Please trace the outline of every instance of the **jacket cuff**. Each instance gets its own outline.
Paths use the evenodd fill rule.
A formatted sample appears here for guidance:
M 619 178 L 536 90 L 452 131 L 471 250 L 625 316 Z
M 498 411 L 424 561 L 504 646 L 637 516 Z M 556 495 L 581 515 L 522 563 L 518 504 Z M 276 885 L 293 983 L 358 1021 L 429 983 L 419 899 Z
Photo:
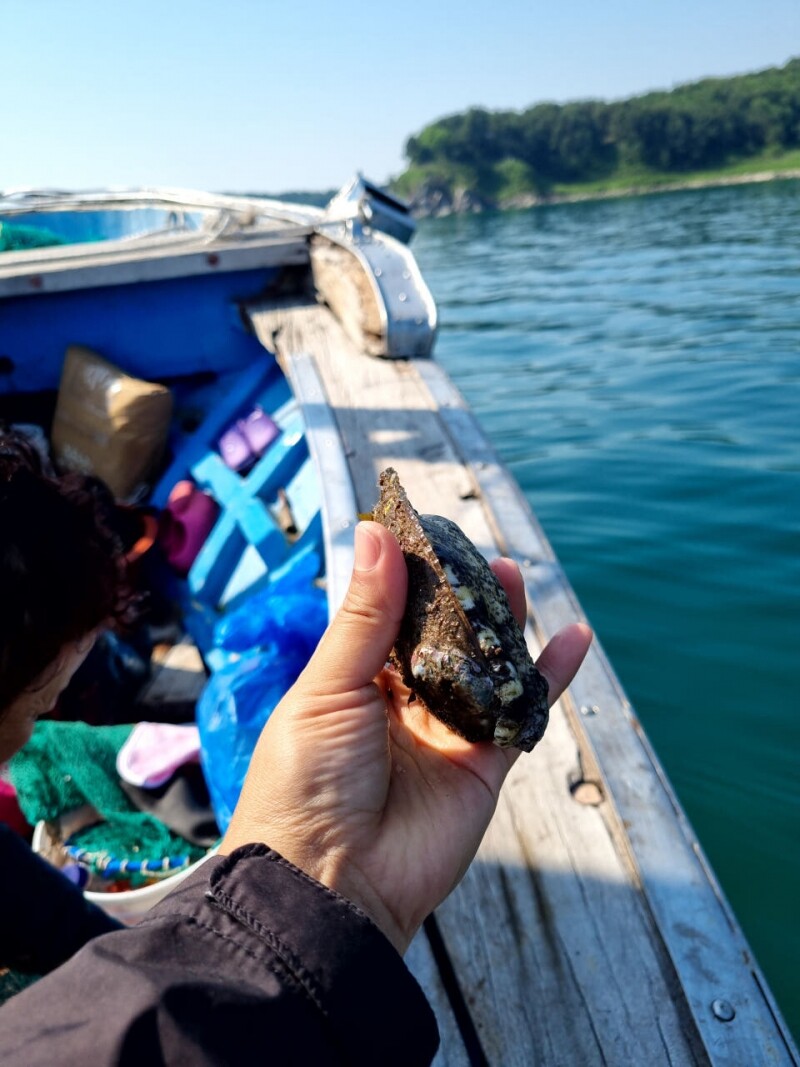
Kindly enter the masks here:
M 206 880 L 206 898 L 246 929 L 280 959 L 295 983 L 326 1017 L 354 1064 L 404 1065 L 431 1061 L 439 1045 L 438 1030 L 433 1012 L 417 982 L 390 941 L 351 901 L 322 885 L 264 845 L 243 845 L 226 857 L 212 857 L 184 886 L 201 879 Z

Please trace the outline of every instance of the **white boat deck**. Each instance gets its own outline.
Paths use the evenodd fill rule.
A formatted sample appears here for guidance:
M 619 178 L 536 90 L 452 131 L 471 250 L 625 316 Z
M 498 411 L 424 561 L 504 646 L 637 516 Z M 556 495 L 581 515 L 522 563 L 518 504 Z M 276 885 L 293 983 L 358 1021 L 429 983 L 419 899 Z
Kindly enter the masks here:
M 542 1065 L 791 1064 L 798 1058 L 757 966 L 598 641 L 570 690 L 554 708 L 545 739 L 514 766 L 481 849 L 461 885 L 437 911 L 409 951 L 408 961 L 435 1008 L 443 1038 L 436 1065 L 490 1064 L 494 1067 Z M 526 637 L 534 654 L 563 623 L 584 618 L 560 566 L 512 478 L 498 460 L 451 381 L 433 360 L 380 360 L 364 355 L 325 306 L 300 302 L 249 307 L 249 318 L 263 344 L 278 355 L 305 413 L 310 446 L 318 464 L 329 513 L 326 535 L 332 601 L 339 603 L 350 572 L 352 533 L 358 511 L 369 512 L 377 499 L 377 474 L 388 465 L 396 468 L 415 508 L 452 517 L 486 556 L 508 555 L 520 562 L 531 608 Z

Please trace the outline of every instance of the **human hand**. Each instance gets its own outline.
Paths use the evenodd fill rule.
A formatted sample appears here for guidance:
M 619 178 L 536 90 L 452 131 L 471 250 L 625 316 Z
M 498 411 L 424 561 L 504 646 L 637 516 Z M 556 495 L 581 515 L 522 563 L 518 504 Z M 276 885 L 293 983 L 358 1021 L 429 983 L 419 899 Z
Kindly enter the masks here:
M 464 741 L 414 701 L 396 673 L 385 666 L 400 625 L 407 593 L 407 573 L 400 545 L 382 525 L 362 522 L 356 530 L 354 571 L 345 601 L 302 675 L 270 716 L 254 753 L 238 804 L 220 850 L 226 854 L 240 845 L 261 841 L 323 884 L 342 894 L 363 910 L 403 954 L 422 921 L 457 885 L 475 854 L 494 811 L 500 788 L 520 751 Z M 557 633 L 541 654 L 537 666 L 547 679 L 551 704 L 573 679 L 593 637 L 587 625 L 574 624 Z M 511 560 L 496 560 L 492 567 L 506 590 L 517 621 L 525 623 L 525 590 L 519 570 Z

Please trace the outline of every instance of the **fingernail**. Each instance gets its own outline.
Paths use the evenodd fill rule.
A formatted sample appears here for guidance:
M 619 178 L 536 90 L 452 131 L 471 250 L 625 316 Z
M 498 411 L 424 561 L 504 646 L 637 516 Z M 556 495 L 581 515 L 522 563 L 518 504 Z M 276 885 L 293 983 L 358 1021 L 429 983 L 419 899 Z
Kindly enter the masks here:
M 382 550 L 382 545 L 376 536 L 363 523 L 356 526 L 354 543 L 355 563 L 355 569 L 364 572 L 372 570 L 379 560 Z

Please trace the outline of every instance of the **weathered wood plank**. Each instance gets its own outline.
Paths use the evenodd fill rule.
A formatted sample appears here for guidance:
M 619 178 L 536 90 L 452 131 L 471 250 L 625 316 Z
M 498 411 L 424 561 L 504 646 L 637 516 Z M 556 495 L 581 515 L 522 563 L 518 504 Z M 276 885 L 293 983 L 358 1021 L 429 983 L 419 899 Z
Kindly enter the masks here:
M 335 225 L 311 238 L 310 247 L 313 280 L 319 297 L 329 308 L 359 351 L 388 358 L 426 357 L 430 354 L 435 335 L 437 316 L 436 306 L 413 255 L 407 247 L 387 234 L 365 227 L 360 227 L 358 241 L 352 241 Z
M 447 993 L 445 989 L 425 933 L 421 930 L 409 948 L 404 958 L 407 965 L 423 989 L 436 1017 L 440 1035 L 440 1047 L 431 1067 L 470 1067 L 470 1059 L 457 1024 Z
M 355 342 L 359 342 L 365 351 L 372 355 L 386 355 L 386 323 L 375 281 L 355 256 L 322 238 L 318 237 L 312 241 L 311 259 L 315 286 L 325 296 L 325 300 L 348 335 Z
M 0 297 L 25 296 L 35 293 L 63 291 L 234 271 L 308 264 L 307 242 L 301 233 L 286 237 L 266 237 L 238 247 L 227 244 L 224 240 L 210 241 L 198 250 L 197 239 L 187 240 L 185 249 L 173 243 L 139 249 L 99 250 L 96 244 L 82 246 L 75 252 L 75 246 L 60 246 L 47 258 L 33 256 L 29 253 L 5 253 L 0 268 Z M 24 269 L 29 260 L 30 270 Z M 58 255 L 61 247 L 67 250 Z
M 404 477 L 419 482 L 422 496 L 416 505 L 420 510 L 434 511 L 442 493 L 457 497 L 459 514 L 455 521 L 469 523 L 468 514 L 480 515 L 484 510 L 476 499 L 476 485 L 456 457 L 442 429 L 435 405 L 410 362 L 365 359 L 326 307 L 289 303 L 283 306 L 266 305 L 264 309 L 250 308 L 250 318 L 261 341 L 282 359 L 300 353 L 312 353 L 338 424 L 360 511 L 370 511 L 377 498 L 378 475 L 390 462 L 402 467 Z
M 708 1062 L 692 1045 L 693 1027 L 681 1017 L 681 994 L 671 988 L 649 913 L 605 823 L 605 805 L 581 805 L 570 793 L 570 782 L 582 779 L 581 757 L 562 707 L 555 706 L 545 738 L 532 756 L 518 760 L 503 790 L 498 809 L 463 886 L 436 911 L 456 969 L 476 993 L 470 1008 L 490 1064 L 691 1064 Z

